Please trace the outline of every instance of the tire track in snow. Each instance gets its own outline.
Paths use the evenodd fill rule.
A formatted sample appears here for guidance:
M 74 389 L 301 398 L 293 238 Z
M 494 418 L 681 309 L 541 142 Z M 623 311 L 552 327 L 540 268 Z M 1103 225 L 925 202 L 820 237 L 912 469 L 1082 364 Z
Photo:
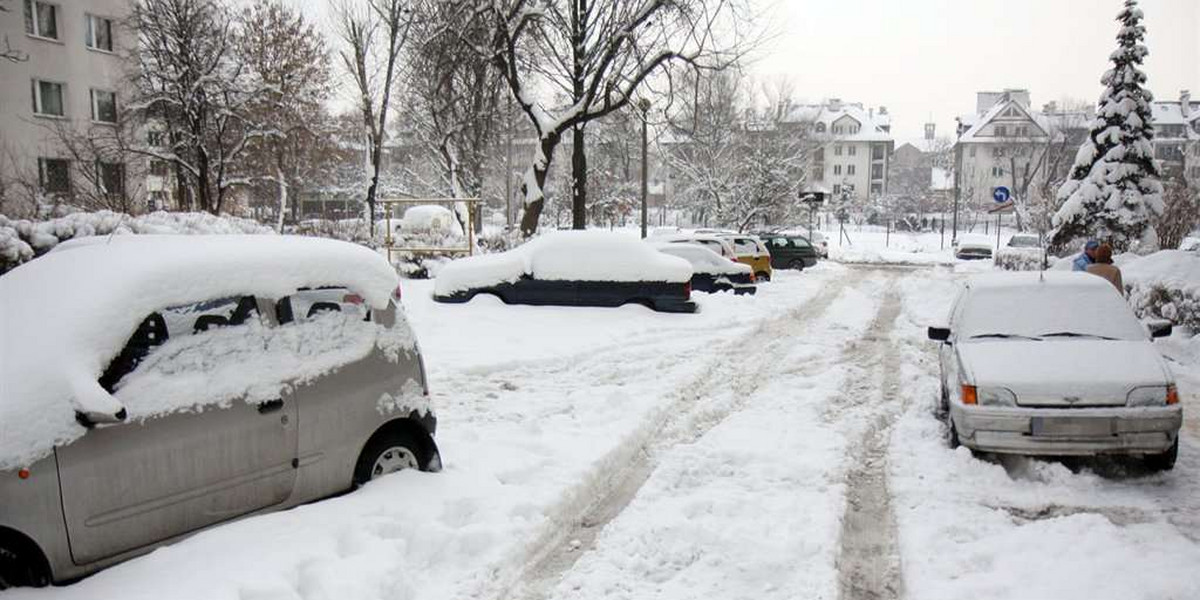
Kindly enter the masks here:
M 495 597 L 501 600 L 520 599 L 531 600 L 547 597 L 557 582 L 594 544 L 597 536 L 634 498 L 653 472 L 656 457 L 680 444 L 695 442 L 730 415 L 743 408 L 777 365 L 774 359 L 781 355 L 781 346 L 795 342 L 796 337 L 804 334 L 806 327 L 825 314 L 844 292 L 857 286 L 870 271 L 852 270 L 820 292 L 813 300 L 778 317 L 762 322 L 757 328 L 731 343 L 710 362 L 696 379 L 677 389 L 654 428 L 648 431 L 631 460 L 611 473 L 608 483 L 594 501 L 560 530 L 550 532 L 531 550 L 525 569 L 509 587 Z M 697 390 L 714 390 L 706 394 Z
M 890 335 L 900 311 L 899 297 L 893 288 L 887 293 L 875 318 L 862 343 L 847 353 L 844 359 L 862 365 L 863 376 L 848 380 L 840 403 L 831 407 L 825 416 L 832 421 L 849 412 L 867 411 L 869 422 L 852 456 L 846 478 L 845 506 L 837 561 L 839 576 L 839 600 L 897 600 L 903 597 L 903 582 L 896 521 L 892 510 L 888 480 L 887 455 L 892 425 L 902 411 L 897 393 L 900 357 L 898 349 L 890 341 Z M 881 381 L 881 389 L 871 389 L 874 381 Z

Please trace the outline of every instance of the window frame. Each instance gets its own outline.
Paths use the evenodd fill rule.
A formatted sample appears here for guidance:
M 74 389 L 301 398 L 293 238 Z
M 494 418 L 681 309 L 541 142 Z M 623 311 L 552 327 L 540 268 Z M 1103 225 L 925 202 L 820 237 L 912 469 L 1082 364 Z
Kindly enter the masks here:
M 38 185 L 41 192 L 48 194 L 69 196 L 73 187 L 71 184 L 71 165 L 72 161 L 70 159 L 51 157 L 43 157 L 39 156 L 37 159 L 38 177 Z M 50 179 L 48 166 L 52 163 L 61 163 L 65 165 L 65 189 L 61 190 L 56 190 L 50 189 L 49 185 Z
M 124 196 L 126 187 L 126 173 L 125 164 L 120 162 L 106 162 L 98 159 L 95 164 L 96 172 L 96 179 L 99 188 L 103 194 L 109 197 L 120 197 Z M 116 175 L 119 180 L 119 189 L 115 190 L 111 190 L 107 184 L 107 180 L 105 168 L 116 167 L 117 171 Z
M 66 98 L 67 94 L 67 83 L 33 77 L 35 78 L 31 78 L 33 108 L 32 106 L 34 116 L 39 117 L 57 119 L 68 119 Z M 45 112 L 42 88 L 42 83 L 58 86 L 59 94 L 59 102 L 61 113 L 57 114 Z
M 847 176 L 852 176 L 856 175 L 856 165 L 852 164 L 848 164 L 850 165 L 847 165 L 846 172 Z
M 43 0 L 24 0 L 23 5 L 24 21 L 24 27 L 26 35 L 31 38 L 59 43 L 63 43 L 60 29 L 62 10 L 60 4 Z M 54 28 L 53 36 L 45 34 L 38 10 L 38 6 L 46 6 L 51 8 L 53 12 Z
M 117 124 L 119 119 L 119 115 L 117 103 L 117 95 L 115 91 L 98 88 L 90 88 L 91 117 L 92 123 L 97 123 L 113 125 Z M 98 94 L 107 94 L 111 95 L 112 103 L 112 121 L 106 120 L 101 118 Z
M 90 50 L 108 54 L 115 54 L 115 26 L 116 20 L 110 17 L 89 13 L 85 13 L 85 46 Z M 107 35 L 108 47 L 106 48 L 97 45 L 96 30 L 94 25 L 98 22 L 102 22 L 107 24 Z

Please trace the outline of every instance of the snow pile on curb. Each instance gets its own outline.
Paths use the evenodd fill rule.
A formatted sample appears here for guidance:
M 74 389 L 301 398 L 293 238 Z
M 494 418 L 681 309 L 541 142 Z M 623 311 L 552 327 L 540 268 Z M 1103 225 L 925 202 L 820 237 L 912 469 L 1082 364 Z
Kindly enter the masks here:
M 180 213 L 156 212 L 136 217 L 110 211 L 72 213 L 62 217 L 44 221 L 12 220 L 0 214 L 0 274 L 46 253 L 62 242 L 83 237 L 120 234 L 272 234 L 273 230 L 249 219 L 226 216 L 217 216 L 206 213 Z
M 1124 282 L 1129 293 L 1129 301 L 1140 318 L 1156 318 L 1169 320 L 1175 325 L 1189 328 L 1194 332 L 1200 332 L 1200 253 L 1189 251 L 1166 250 L 1129 261 L 1122 266 Z

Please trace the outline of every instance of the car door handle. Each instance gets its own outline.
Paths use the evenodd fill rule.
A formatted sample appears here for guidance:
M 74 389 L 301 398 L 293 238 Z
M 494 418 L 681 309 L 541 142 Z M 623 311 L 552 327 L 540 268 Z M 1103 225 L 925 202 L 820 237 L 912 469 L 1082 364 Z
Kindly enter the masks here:
M 275 399 L 265 402 L 259 403 L 257 409 L 260 414 L 266 414 L 278 411 L 282 409 L 284 404 L 282 399 Z

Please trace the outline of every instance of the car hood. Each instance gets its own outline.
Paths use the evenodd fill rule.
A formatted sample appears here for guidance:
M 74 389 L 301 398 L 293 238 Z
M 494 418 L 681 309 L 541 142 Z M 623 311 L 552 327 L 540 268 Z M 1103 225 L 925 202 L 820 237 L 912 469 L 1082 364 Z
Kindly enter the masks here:
M 1172 381 L 1168 369 L 1156 348 L 1148 341 L 1124 341 L 1077 339 L 1055 339 L 1039 341 L 1009 340 L 962 342 L 956 346 L 967 383 L 982 387 L 995 386 L 1007 388 L 1017 395 L 1018 404 L 1028 406 L 1105 406 L 1124 405 L 1129 391 L 1140 386 L 1162 386 Z

